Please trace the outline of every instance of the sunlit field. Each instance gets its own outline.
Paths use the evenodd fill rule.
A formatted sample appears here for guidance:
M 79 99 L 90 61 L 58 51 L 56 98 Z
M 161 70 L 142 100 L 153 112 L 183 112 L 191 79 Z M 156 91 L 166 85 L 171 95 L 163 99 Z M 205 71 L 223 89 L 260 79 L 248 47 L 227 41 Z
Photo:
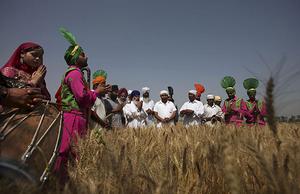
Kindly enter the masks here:
M 299 124 L 279 124 L 278 129 L 278 136 L 281 143 L 277 142 L 271 130 L 267 127 L 245 127 L 237 128 L 233 126 L 220 126 L 213 128 L 204 126 L 185 128 L 180 125 L 175 127 L 159 129 L 154 128 L 140 129 L 128 129 L 98 133 L 93 132 L 86 140 L 80 142 L 78 147 L 79 155 L 77 163 L 70 167 L 70 184 L 65 187 L 64 193 L 299 193 L 300 171 L 300 139 Z
M 238 128 L 234 126 L 222 125 L 213 128 L 201 126 L 186 128 L 181 125 L 170 128 L 125 129 L 116 131 L 91 132 L 87 138 L 78 143 L 78 159 L 75 164 L 69 165 L 70 182 L 60 191 L 55 183 L 49 181 L 44 193 L 300 193 L 300 169 L 300 137 L 299 124 L 278 124 L 278 139 L 274 138 L 273 132 L 267 127 L 242 127 Z M 5 185 L 1 184 L 1 190 L 5 191 Z

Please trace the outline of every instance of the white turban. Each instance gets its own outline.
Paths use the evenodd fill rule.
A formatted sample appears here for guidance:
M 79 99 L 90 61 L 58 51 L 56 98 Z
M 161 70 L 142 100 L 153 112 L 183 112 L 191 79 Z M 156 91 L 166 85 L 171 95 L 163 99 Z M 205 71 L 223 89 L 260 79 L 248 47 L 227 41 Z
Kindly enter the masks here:
M 187 93 L 190 93 L 196 95 L 197 93 L 197 91 L 195 90 L 191 90 Z
M 144 87 L 143 86 L 142 91 L 143 94 L 147 92 L 150 92 L 150 88 L 148 87 Z
M 160 90 L 160 95 L 165 94 L 169 95 L 168 91 L 164 90 L 162 90 L 161 92 Z
M 207 94 L 207 100 L 214 100 L 214 95 L 209 94 L 208 96 Z
M 132 91 L 133 90 L 128 90 L 128 95 L 131 95 Z

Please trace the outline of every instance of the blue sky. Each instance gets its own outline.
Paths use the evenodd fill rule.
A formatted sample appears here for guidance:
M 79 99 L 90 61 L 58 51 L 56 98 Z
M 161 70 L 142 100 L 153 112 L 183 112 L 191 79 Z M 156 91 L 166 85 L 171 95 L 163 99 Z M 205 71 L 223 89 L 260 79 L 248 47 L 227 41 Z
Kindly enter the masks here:
M 194 82 L 202 83 L 206 88 L 205 95 L 209 93 L 216 94 L 226 97 L 225 93 L 219 83 L 223 76 L 230 75 L 235 76 L 237 83 L 237 94 L 246 99 L 245 90 L 242 85 L 243 80 L 249 77 L 256 76 L 260 79 L 267 80 L 271 73 L 275 73 L 279 69 L 278 64 L 284 55 L 286 59 L 285 64 L 277 79 L 281 87 L 277 92 L 277 114 L 300 114 L 299 90 L 300 76 L 289 76 L 300 70 L 300 22 L 300 2 L 296 0 L 250 0 L 246 1 L 232 0 L 180 0 L 127 0 L 97 0 L 93 1 L 33 0 L 20 1 L 14 0 L 2 0 L 0 10 L 0 64 L 4 64 L 18 45 L 26 41 L 33 41 L 42 45 L 45 50 L 44 62 L 47 66 L 46 82 L 53 97 L 59 85 L 63 73 L 67 67 L 63 58 L 64 52 L 69 45 L 59 33 L 57 28 L 64 26 L 74 34 L 80 44 L 85 50 L 89 58 L 88 62 L 92 70 L 103 69 L 108 72 L 108 82 L 130 89 L 140 89 L 144 86 L 151 87 L 151 97 L 158 101 L 160 91 L 170 85 L 174 87 L 176 103 L 180 106 L 187 98 L 187 91 L 193 88 Z M 261 84 L 258 94 L 263 94 L 265 87 Z M 206 101 L 204 96 L 201 101 Z

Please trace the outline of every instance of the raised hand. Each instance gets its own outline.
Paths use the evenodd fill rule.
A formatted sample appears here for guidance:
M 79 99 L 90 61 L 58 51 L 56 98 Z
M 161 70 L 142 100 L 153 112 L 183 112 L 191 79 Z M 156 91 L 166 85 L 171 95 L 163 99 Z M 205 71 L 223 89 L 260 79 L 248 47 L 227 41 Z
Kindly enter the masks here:
M 46 66 L 42 65 L 38 67 L 38 68 L 32 75 L 30 83 L 34 86 L 37 86 L 41 84 L 44 79 L 47 71 L 46 68 Z

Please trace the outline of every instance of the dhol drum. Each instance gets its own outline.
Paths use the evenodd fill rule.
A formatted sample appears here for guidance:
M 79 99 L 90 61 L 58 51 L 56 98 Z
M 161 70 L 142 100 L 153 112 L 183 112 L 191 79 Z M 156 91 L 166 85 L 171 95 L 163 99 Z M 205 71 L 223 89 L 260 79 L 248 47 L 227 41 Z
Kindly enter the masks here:
M 18 109 L 10 109 L 0 114 L 0 176 L 14 180 L 19 180 L 35 184 L 42 184 L 47 180 L 53 169 L 57 155 L 58 155 L 59 147 L 62 134 L 62 127 L 63 119 L 62 112 L 58 110 L 57 106 L 53 103 L 47 101 L 38 106 L 33 110 L 29 111 Z

